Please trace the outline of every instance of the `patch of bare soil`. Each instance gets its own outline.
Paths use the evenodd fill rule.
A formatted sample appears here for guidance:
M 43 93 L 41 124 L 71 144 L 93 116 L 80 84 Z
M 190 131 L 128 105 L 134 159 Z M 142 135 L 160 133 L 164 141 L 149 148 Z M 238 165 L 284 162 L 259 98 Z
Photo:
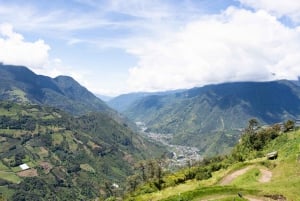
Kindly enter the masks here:
M 260 179 L 259 177 L 259 182 L 261 183 L 265 183 L 270 182 L 270 181 L 272 177 L 272 172 L 268 170 L 262 169 L 260 169 L 261 175 Z
M 17 173 L 18 176 L 23 177 L 34 177 L 38 176 L 37 170 L 32 168 L 31 169 L 25 170 Z
M 248 166 L 248 167 L 238 170 L 228 175 L 221 180 L 220 185 L 226 185 L 230 184 L 233 180 L 239 176 L 243 175 L 244 174 L 250 169 L 252 168 L 252 166 Z
M 43 169 L 46 174 L 48 174 L 53 167 L 50 163 L 46 162 L 40 162 L 40 165 Z
M 280 201 L 286 201 L 287 199 L 282 195 L 264 195 L 265 197 L 270 198 L 273 200 Z

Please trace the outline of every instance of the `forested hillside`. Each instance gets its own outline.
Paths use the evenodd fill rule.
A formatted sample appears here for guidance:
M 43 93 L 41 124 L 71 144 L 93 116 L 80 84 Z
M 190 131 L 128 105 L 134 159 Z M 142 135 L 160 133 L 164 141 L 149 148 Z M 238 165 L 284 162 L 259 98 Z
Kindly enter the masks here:
M 124 190 L 127 176 L 133 173 L 133 166 L 137 161 L 158 156 L 164 153 L 164 149 L 148 142 L 143 138 L 130 130 L 126 125 L 121 125 L 108 116 L 100 113 L 92 113 L 77 117 L 73 117 L 58 109 L 36 105 L 19 105 L 8 101 L 0 103 L 0 195 L 9 200 L 88 200 L 96 198 L 104 198 L 112 196 L 119 196 Z M 21 166 L 26 164 L 29 169 L 23 170 Z
M 67 76 L 59 76 L 53 79 L 47 76 L 37 75 L 24 66 L 13 66 L 0 64 L 0 100 L 8 100 L 20 103 L 29 103 L 46 105 L 56 107 L 72 114 L 79 115 L 94 111 L 110 113 L 115 116 L 118 115 L 102 101 L 77 82 L 72 78 Z
M 143 122 L 149 128 L 145 131 L 158 133 L 173 134 L 172 144 L 176 144 L 197 146 L 202 153 L 211 155 L 221 153 L 231 147 L 236 143 L 242 129 L 246 126 L 246 122 L 252 118 L 256 118 L 263 124 L 271 124 L 281 122 L 290 119 L 295 119 L 299 117 L 300 111 L 300 87 L 294 82 L 284 81 L 262 82 L 251 82 L 227 83 L 196 88 L 173 94 L 165 95 L 153 95 L 140 99 L 132 104 L 124 113 L 132 120 Z

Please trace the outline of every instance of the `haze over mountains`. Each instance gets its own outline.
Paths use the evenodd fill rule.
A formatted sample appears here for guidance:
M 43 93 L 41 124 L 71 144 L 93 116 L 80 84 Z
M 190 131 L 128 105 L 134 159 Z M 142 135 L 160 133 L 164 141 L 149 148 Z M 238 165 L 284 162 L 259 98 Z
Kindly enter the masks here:
M 159 92 L 140 92 L 124 94 L 118 96 L 110 99 L 107 103 L 110 107 L 120 112 L 124 112 L 131 104 L 138 100 L 148 96 L 155 95 L 165 95 L 172 94 L 178 92 L 185 91 L 181 89 L 178 90 L 174 90 Z

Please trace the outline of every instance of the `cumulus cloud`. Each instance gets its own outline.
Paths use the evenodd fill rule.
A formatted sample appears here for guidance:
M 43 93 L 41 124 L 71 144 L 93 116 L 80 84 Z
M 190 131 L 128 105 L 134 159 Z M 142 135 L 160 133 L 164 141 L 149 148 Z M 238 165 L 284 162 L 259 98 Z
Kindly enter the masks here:
M 256 11 L 252 11 L 231 7 L 219 15 L 205 16 L 198 20 L 187 24 L 180 32 L 171 34 L 166 38 L 154 41 L 148 40 L 143 41 L 136 46 L 129 48 L 128 52 L 135 55 L 139 58 L 138 64 L 129 71 L 128 85 L 130 89 L 151 91 L 193 87 L 211 83 L 218 83 L 232 81 L 261 81 L 277 79 L 296 79 L 300 73 L 300 69 L 298 65 L 300 62 L 300 33 L 299 28 L 289 28 L 280 23 L 277 18 L 262 10 Z
M 296 22 L 300 23 L 300 1 L 296 0 L 275 1 L 273 0 L 238 0 L 243 4 L 249 6 L 256 9 L 261 9 L 266 10 L 275 15 L 279 17 L 286 16 L 290 17 L 290 18 Z
M 22 35 L 14 31 L 12 25 L 8 24 L 0 24 L 0 61 L 6 64 L 23 65 L 36 69 L 42 68 L 48 61 L 48 52 L 50 48 L 43 40 L 39 40 L 32 42 L 25 41 Z

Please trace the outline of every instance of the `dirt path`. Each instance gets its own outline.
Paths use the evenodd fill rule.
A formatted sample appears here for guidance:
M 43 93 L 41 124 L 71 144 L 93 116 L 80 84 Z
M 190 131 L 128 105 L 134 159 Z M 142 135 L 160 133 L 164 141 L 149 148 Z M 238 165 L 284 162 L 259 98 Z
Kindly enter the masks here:
M 221 180 L 220 185 L 226 185 L 230 184 L 233 180 L 239 176 L 243 175 L 244 174 L 250 169 L 252 168 L 252 166 L 248 166 L 248 167 L 238 170 L 228 175 Z
M 243 197 L 250 201 L 265 201 L 265 199 L 253 197 L 252 197 L 247 196 Z
M 272 172 L 268 170 L 262 169 L 260 169 L 261 175 L 260 179 L 259 177 L 259 182 L 261 183 L 265 183 L 270 182 L 270 181 L 272 177 Z
M 229 184 L 235 179 L 239 176 L 243 175 L 244 174 L 249 170 L 255 166 L 249 166 L 242 169 L 235 171 L 230 174 L 229 174 L 222 179 L 220 183 L 220 185 L 227 185 Z M 258 181 L 261 183 L 266 183 L 270 181 L 272 177 L 272 172 L 268 170 L 260 168 L 261 176 Z M 266 201 L 266 198 L 257 197 L 253 196 L 245 196 L 243 197 L 250 201 Z M 213 197 L 215 196 L 208 197 L 204 199 L 199 199 L 199 201 L 208 201 L 223 198 L 227 196 L 218 195 L 220 196 Z

